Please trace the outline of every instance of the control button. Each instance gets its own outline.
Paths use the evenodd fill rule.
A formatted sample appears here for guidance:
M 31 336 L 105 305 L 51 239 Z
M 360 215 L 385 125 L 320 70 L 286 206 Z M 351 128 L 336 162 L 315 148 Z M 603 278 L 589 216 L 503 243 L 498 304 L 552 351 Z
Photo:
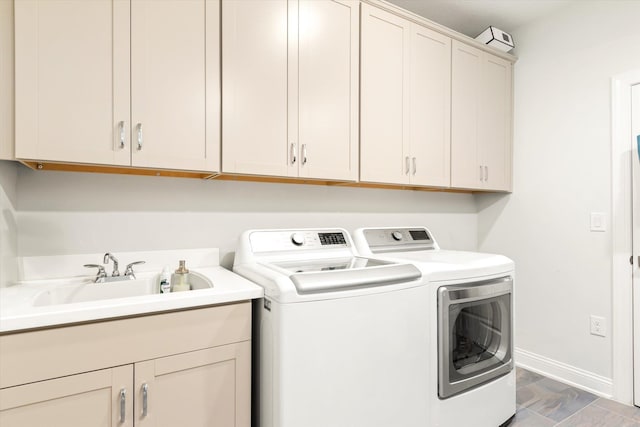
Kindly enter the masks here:
M 403 237 L 401 232 L 397 231 L 395 231 L 391 234 L 394 240 L 398 241 L 402 240 Z
M 300 233 L 294 233 L 293 235 L 292 233 L 291 239 L 292 243 L 298 246 L 299 246 L 303 245 L 304 241 L 304 236 Z

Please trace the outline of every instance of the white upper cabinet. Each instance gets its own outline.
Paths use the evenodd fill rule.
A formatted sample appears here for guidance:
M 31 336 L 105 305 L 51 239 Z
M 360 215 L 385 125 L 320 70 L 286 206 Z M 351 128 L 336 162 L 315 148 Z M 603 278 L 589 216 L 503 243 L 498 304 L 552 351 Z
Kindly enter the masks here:
M 483 107 L 480 111 L 479 141 L 482 155 L 482 162 L 485 168 L 484 183 L 484 188 L 490 190 L 510 191 L 512 184 L 512 119 L 513 115 L 512 100 L 512 63 L 485 52 L 483 83 Z
M 167 0 L 154 2 L 146 0 L 21 0 L 15 2 L 16 74 L 16 158 L 25 159 L 188 170 L 213 171 L 219 168 L 219 0 Z
M 451 39 L 445 36 L 392 14 L 367 5 L 362 5 L 361 139 L 361 181 L 432 186 L 449 186 L 450 124 Z
M 358 2 L 333 0 L 267 0 L 239 1 L 229 0 L 222 3 L 223 73 L 223 128 L 223 172 L 246 174 L 338 180 L 356 180 L 358 160 Z
M 360 164 L 360 179 L 364 181 L 388 183 L 404 183 L 408 181 L 410 164 L 403 148 L 409 144 L 409 121 L 406 113 L 409 109 L 409 55 L 410 23 L 399 17 L 363 3 L 361 8 L 361 119 Z
M 222 172 L 287 176 L 287 32 L 288 0 L 223 0 L 222 5 L 222 141 Z
M 132 162 L 133 166 L 171 169 L 213 171 L 219 169 L 219 117 L 220 113 L 219 66 L 219 0 L 165 0 L 159 1 L 131 0 L 131 83 Z
M 298 65 L 298 142 L 300 149 L 299 176 L 306 178 L 349 180 L 356 180 L 358 173 L 358 118 L 359 24 L 358 1 L 337 1 L 299 0 Z
M 411 184 L 446 187 L 450 186 L 450 147 L 451 69 L 451 38 L 412 23 L 411 30 L 411 37 L 410 126 Z
M 452 155 L 451 183 L 453 187 L 472 189 L 510 191 L 511 187 L 512 101 L 512 63 L 460 42 L 454 41 L 452 63 L 452 133 L 451 137 Z
M 510 191 L 512 170 L 512 62 L 504 55 L 489 53 L 473 42 L 463 43 L 455 33 L 395 10 L 350 0 L 15 0 L 15 158 L 26 161 L 69 163 L 230 174 L 375 183 L 490 191 Z M 12 131 L 10 123 L 1 132 L 0 158 L 13 158 L 11 147 Z M 0 75 L 11 81 L 12 73 L 0 64 Z M 3 45 L 7 47 L 9 30 L 0 32 Z
M 0 1 L 0 109 L 0 159 L 15 160 L 14 145 L 14 29 L 13 10 L 14 6 L 12 1 Z
M 97 0 L 93 1 L 75 0 L 64 1 L 50 0 L 21 0 L 15 2 L 15 70 L 16 158 L 121 165 L 130 165 L 129 149 L 120 149 L 120 126 L 126 130 L 122 132 L 125 147 L 129 145 L 128 127 L 130 116 L 130 46 L 129 31 L 130 11 L 129 2 L 120 0 Z

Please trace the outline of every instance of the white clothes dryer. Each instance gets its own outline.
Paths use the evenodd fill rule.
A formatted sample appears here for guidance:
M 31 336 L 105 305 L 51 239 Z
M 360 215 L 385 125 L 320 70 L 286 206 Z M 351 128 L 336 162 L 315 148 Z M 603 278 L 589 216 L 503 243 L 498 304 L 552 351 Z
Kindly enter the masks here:
M 254 309 L 254 373 L 254 427 L 425 427 L 429 425 L 427 375 L 428 342 L 427 317 L 423 304 L 429 291 L 419 269 L 410 263 L 379 260 L 358 256 L 350 236 L 342 229 L 299 230 L 250 230 L 241 235 L 234 263 L 234 271 L 264 288 L 265 297 Z
M 473 252 L 442 250 L 429 230 L 424 227 L 362 228 L 355 231 L 353 239 L 360 254 L 388 261 L 410 262 L 419 267 L 429 283 L 429 296 L 423 303 L 428 316 L 429 340 L 428 374 L 430 427 L 497 427 L 512 419 L 516 411 L 516 389 L 513 356 L 513 304 L 514 262 L 505 256 Z

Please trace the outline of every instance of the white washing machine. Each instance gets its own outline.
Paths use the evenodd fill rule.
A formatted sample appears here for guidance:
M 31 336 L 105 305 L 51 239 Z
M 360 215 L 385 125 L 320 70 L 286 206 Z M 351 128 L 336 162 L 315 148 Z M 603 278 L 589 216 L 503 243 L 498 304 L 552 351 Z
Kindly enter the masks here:
M 264 287 L 265 297 L 254 309 L 254 357 L 260 363 L 254 369 L 254 427 L 424 427 L 429 425 L 427 376 L 428 340 L 428 320 L 424 305 L 429 292 L 420 270 L 410 263 L 379 260 L 357 256 L 350 235 L 343 229 L 300 230 L 252 230 L 242 234 L 235 258 L 233 271 Z
M 411 262 L 420 268 L 429 283 L 429 294 L 423 305 L 428 314 L 429 334 L 429 427 L 497 427 L 508 421 L 516 413 L 516 389 L 513 356 L 513 300 L 514 262 L 504 256 L 472 252 L 442 250 L 426 227 L 399 227 L 395 228 L 364 228 L 356 230 L 353 237 L 360 254 L 384 260 Z

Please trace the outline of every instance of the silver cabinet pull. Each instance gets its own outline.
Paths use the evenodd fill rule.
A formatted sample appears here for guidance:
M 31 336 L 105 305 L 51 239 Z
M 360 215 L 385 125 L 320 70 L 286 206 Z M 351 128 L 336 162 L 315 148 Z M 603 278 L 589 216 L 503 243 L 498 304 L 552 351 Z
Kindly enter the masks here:
M 124 423 L 125 422 L 126 414 L 126 388 L 125 390 L 124 388 L 120 390 L 120 423 Z
M 483 181 L 483 167 L 481 164 L 479 167 L 480 173 L 480 177 L 479 175 L 480 181 Z
M 488 166 L 485 165 L 484 168 L 485 172 L 484 175 L 484 179 L 486 183 L 488 180 Z
M 296 145 L 295 143 L 291 143 L 290 148 L 290 153 L 291 165 L 295 164 L 297 160 L 296 153 L 295 151 Z
M 119 148 L 124 150 L 125 146 L 125 122 L 121 120 L 118 124 L 119 132 Z
M 148 411 L 148 385 L 149 384 L 145 383 L 142 386 L 142 394 L 143 398 L 142 407 L 142 416 L 146 418 Z
M 415 177 L 417 170 L 416 161 L 416 157 L 414 157 L 412 158 L 413 166 L 413 174 Z
M 143 144 L 143 138 L 142 127 L 142 123 L 138 123 L 137 126 L 137 149 L 138 151 L 142 150 Z
M 307 151 L 306 144 L 302 144 L 302 165 L 304 166 L 307 162 Z
M 408 175 L 410 171 L 410 161 L 409 156 L 406 156 L 405 159 L 405 174 Z

